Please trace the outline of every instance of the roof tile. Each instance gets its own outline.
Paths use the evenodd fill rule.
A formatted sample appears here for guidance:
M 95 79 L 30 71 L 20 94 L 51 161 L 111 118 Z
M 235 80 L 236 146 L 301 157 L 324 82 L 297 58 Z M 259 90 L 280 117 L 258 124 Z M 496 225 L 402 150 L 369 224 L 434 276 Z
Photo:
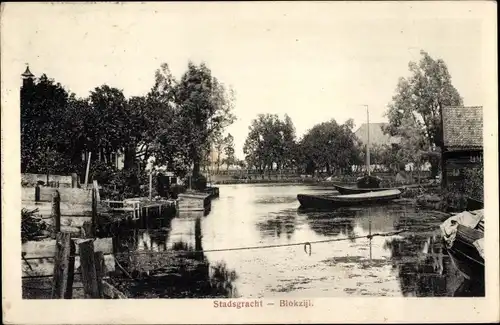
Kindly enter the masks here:
M 482 106 L 470 107 L 459 106 L 461 107 L 447 107 L 443 108 L 443 136 L 444 146 L 448 148 L 466 148 L 483 147 L 483 119 Z

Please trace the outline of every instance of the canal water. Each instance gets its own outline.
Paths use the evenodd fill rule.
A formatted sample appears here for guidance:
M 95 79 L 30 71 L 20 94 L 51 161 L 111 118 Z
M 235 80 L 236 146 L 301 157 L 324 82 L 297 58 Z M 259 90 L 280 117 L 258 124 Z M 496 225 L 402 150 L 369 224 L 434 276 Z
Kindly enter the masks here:
M 149 264 L 140 281 L 130 282 L 126 290 L 134 297 L 239 297 L 243 298 L 375 296 L 462 296 L 485 295 L 461 277 L 444 250 L 439 235 L 439 224 L 447 217 L 441 213 L 421 210 L 409 205 L 397 204 L 381 206 L 347 208 L 329 212 L 301 211 L 296 197 L 298 193 L 331 193 L 331 188 L 301 185 L 220 185 L 220 198 L 213 200 L 210 214 L 182 213 L 160 229 L 138 230 L 134 233 L 134 244 L 130 245 L 130 239 L 125 243 L 136 264 Z M 393 232 L 405 229 L 409 231 L 387 237 L 357 238 L 371 234 Z M 286 245 L 311 241 L 311 245 L 296 245 L 256 249 L 226 250 L 236 248 Z M 337 240 L 329 242 L 314 243 L 314 241 Z

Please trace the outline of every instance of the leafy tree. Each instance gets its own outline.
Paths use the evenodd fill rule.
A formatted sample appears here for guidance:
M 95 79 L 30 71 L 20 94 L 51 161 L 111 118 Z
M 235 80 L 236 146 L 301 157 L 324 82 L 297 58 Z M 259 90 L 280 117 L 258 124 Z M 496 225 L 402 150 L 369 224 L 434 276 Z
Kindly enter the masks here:
M 411 119 L 416 126 L 423 130 L 426 139 L 429 145 L 434 145 L 441 148 L 443 144 L 441 121 L 441 112 L 444 106 L 459 106 L 463 104 L 462 99 L 457 90 L 452 84 L 451 78 L 446 65 L 442 59 L 435 60 L 426 51 L 421 51 L 422 57 L 418 63 L 412 62 L 409 63 L 410 77 L 400 79 L 394 96 L 387 112 L 390 124 L 386 131 L 393 135 L 397 136 L 404 119 Z M 434 167 L 432 172 L 437 173 L 437 165 L 435 160 L 430 160 Z
M 222 155 L 225 148 L 225 138 L 223 138 L 222 134 L 217 134 L 216 138 L 215 136 L 214 146 L 216 157 L 216 162 L 215 160 L 216 166 L 216 173 L 218 174 L 220 170 L 220 167 L 222 163 Z
M 232 93 L 226 91 L 225 87 L 213 76 L 209 68 L 204 64 L 197 66 L 193 63 L 189 61 L 188 69 L 182 77 L 175 90 L 176 103 L 179 107 L 178 118 L 183 128 L 188 140 L 189 159 L 193 162 L 193 176 L 196 177 L 200 174 L 200 164 L 202 160 L 202 148 L 213 139 L 213 136 L 219 133 L 234 121 L 235 117 L 231 112 L 233 105 Z
M 64 128 L 68 111 L 68 103 L 69 93 L 58 83 L 56 83 L 44 74 L 37 80 L 30 80 L 24 84 L 21 90 L 21 168 L 23 172 L 47 173 L 52 172 L 57 168 L 71 169 L 71 140 Z
M 325 169 L 329 175 L 334 169 L 341 170 L 359 162 L 358 141 L 352 131 L 353 125 L 352 120 L 347 121 L 344 125 L 340 125 L 333 119 L 330 121 L 321 123 L 316 125 L 305 134 L 301 142 L 301 149 L 304 155 L 306 164 L 306 171 L 313 172 L 318 169 Z
M 234 137 L 229 133 L 224 139 L 224 151 L 225 155 L 224 162 L 225 163 L 227 167 L 226 169 L 228 170 L 230 166 L 236 163 L 237 161 L 235 155 L 234 141 Z
M 408 164 L 409 163 L 413 163 L 418 171 L 420 170 L 420 166 L 424 161 L 425 154 L 428 150 L 428 143 L 426 140 L 424 130 L 411 118 L 403 118 L 400 125 L 397 130 L 398 134 L 401 136 L 401 140 L 398 146 L 397 156 L 400 163 Z
M 290 118 L 287 115 L 282 122 L 276 114 L 260 114 L 252 121 L 247 138 L 244 145 L 244 151 L 248 165 L 257 169 L 263 174 L 265 170 L 273 171 L 275 165 L 277 170 L 290 165 L 294 159 L 295 139 L 295 132 L 293 124 Z
M 133 143 L 135 129 L 133 125 L 134 116 L 130 113 L 127 101 L 121 90 L 105 85 L 103 85 L 91 91 L 89 98 L 92 109 L 90 119 L 87 125 L 87 135 L 90 140 L 89 143 L 90 151 L 96 154 L 95 155 L 106 162 L 111 162 L 111 154 L 123 148 L 130 148 Z M 133 168 L 135 160 L 135 150 L 125 151 L 125 169 Z

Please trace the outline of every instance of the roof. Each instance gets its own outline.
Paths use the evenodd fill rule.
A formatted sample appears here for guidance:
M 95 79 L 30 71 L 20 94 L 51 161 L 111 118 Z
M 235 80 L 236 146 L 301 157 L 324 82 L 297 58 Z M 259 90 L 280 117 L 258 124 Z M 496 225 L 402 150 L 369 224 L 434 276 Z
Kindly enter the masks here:
M 34 77 L 34 76 L 29 69 L 29 66 L 27 66 L 25 71 L 21 76 L 28 78 L 30 78 Z
M 369 123 L 369 127 L 370 145 L 389 145 L 394 144 L 399 142 L 400 138 L 390 136 L 389 134 L 385 134 L 382 127 L 388 126 L 388 123 Z M 367 144 L 367 132 L 368 124 L 364 122 L 358 129 L 355 134 L 359 140 L 361 140 L 363 144 Z
M 455 106 L 453 107 L 447 107 L 443 108 L 443 137 L 444 147 L 448 149 L 482 148 L 483 144 L 483 119 L 482 106 L 471 106 L 467 107 L 463 106 Z

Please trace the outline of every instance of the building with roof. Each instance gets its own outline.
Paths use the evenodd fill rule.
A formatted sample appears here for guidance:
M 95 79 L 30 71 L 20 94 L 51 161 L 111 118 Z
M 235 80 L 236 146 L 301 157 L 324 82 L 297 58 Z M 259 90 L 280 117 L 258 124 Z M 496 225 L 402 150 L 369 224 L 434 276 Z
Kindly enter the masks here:
M 369 130 L 370 145 L 389 145 L 393 142 L 392 138 L 389 134 L 385 134 L 383 130 L 384 127 L 388 126 L 388 123 L 363 123 L 355 132 L 356 137 L 364 144 L 367 144 L 368 134 Z
M 443 163 L 443 187 L 452 190 L 459 191 L 463 193 L 470 192 L 470 189 L 465 189 L 465 178 L 467 170 L 476 169 L 481 169 L 483 165 L 483 110 L 482 106 L 477 106 L 469 107 L 460 106 L 456 107 L 446 107 L 442 109 L 443 139 L 442 157 Z M 482 201 L 482 192 L 480 197 L 472 197 Z

